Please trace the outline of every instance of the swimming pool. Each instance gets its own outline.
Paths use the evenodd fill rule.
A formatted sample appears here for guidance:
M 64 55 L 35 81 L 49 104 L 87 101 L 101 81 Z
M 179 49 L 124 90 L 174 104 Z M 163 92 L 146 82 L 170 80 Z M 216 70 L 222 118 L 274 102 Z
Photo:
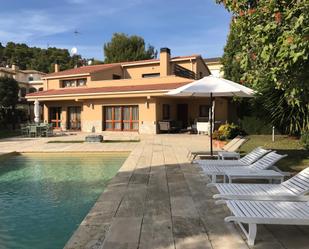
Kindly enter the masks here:
M 30 153 L 11 157 L 0 161 L 0 249 L 61 249 L 81 222 L 102 192 L 110 179 L 115 175 L 127 157 L 127 153 L 74 154 L 51 153 L 41 154 L 36 154 Z

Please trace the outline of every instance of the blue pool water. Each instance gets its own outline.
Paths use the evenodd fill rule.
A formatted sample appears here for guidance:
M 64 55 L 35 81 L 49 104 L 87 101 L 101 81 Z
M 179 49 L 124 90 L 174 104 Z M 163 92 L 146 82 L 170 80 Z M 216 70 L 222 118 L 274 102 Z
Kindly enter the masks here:
M 127 153 L 113 154 L 114 153 L 106 154 L 56 154 L 52 153 L 40 154 L 34 154 L 30 153 L 12 157 L 4 160 L 0 160 L 0 249 L 61 249 L 79 225 L 97 199 L 103 191 L 107 183 L 116 173 L 123 163 L 127 156 Z

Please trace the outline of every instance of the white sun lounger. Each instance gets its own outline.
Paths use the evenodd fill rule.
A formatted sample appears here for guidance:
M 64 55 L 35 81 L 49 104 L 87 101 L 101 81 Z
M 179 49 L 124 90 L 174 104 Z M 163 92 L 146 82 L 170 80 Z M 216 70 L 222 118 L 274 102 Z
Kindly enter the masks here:
M 248 140 L 247 139 L 240 136 L 237 136 L 224 146 L 222 148 L 220 151 L 233 152 L 235 151 Z M 211 156 L 210 151 L 189 151 L 187 156 L 188 158 L 191 162 L 197 157 L 203 156 L 204 157 L 209 157 Z M 218 151 L 216 151 L 217 150 L 213 151 L 213 157 L 218 157 Z
M 210 175 L 213 183 L 216 183 L 217 176 L 225 176 L 230 172 L 242 171 L 243 173 L 248 172 L 248 175 L 253 176 L 252 171 L 257 170 L 265 170 L 270 168 L 274 166 L 274 164 L 283 158 L 287 156 L 288 155 L 282 155 L 278 154 L 274 151 L 267 154 L 263 157 L 252 164 L 248 166 L 217 166 L 211 166 L 207 165 L 199 164 L 206 175 Z M 243 175 L 242 179 L 246 179 L 245 174 L 241 174 Z
M 238 223 L 248 240 L 248 244 L 253 247 L 257 232 L 257 224 L 295 225 L 309 225 L 309 202 L 299 202 L 273 201 L 275 202 L 267 201 L 254 201 L 232 200 L 225 200 L 227 201 L 219 200 L 216 204 L 226 203 L 233 215 L 225 218 L 225 222 L 233 222 Z M 243 224 L 248 224 L 248 230 L 246 230 Z
M 195 162 L 199 163 L 201 165 L 206 165 L 225 166 L 247 166 L 253 163 L 260 158 L 266 154 L 270 152 L 270 150 L 263 149 L 262 147 L 257 147 L 257 148 L 253 150 L 249 153 L 240 159 L 238 160 L 196 160 Z
M 309 192 L 309 166 L 307 168 L 297 174 L 288 180 L 280 184 L 231 184 L 219 183 L 217 184 L 211 183 L 206 186 L 210 187 L 215 186 L 219 192 L 219 194 L 215 194 L 212 198 L 219 199 L 230 199 L 234 200 L 238 199 L 247 200 L 275 200 L 288 201 L 286 200 L 301 201 L 307 200 L 309 201 L 308 197 L 303 196 Z

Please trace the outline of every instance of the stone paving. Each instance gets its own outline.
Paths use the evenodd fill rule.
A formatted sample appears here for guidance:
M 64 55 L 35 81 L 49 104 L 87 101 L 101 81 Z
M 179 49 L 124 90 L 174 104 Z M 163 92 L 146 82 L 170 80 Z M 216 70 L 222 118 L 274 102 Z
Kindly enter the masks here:
M 80 151 L 86 151 L 92 149 L 99 151 L 115 149 L 117 151 L 121 150 L 131 151 L 130 155 L 117 174 L 112 180 L 66 245 L 64 249 L 181 249 L 218 248 L 237 249 L 248 248 L 243 235 L 238 227 L 233 224 L 224 222 L 223 218 L 230 214 L 224 205 L 216 205 L 212 199 L 213 191 L 204 186 L 210 181 L 201 172 L 199 167 L 189 164 L 187 160 L 188 149 L 207 149 L 207 137 L 203 136 L 166 134 L 168 135 L 140 136 L 142 142 L 136 143 L 98 144 L 92 147 L 87 144 L 70 145 L 60 144 L 55 148 L 40 140 L 32 144 L 32 148 L 43 148 L 43 151 L 66 150 L 78 149 Z M 295 249 L 309 247 L 309 228 L 304 226 L 258 226 L 258 233 L 255 248 L 271 249 L 288 248 Z M 26 150 L 26 146 L 17 142 L 15 151 L 19 149 Z M 0 141 L 0 152 L 6 152 L 8 148 Z M 10 152 L 15 148 L 12 144 Z

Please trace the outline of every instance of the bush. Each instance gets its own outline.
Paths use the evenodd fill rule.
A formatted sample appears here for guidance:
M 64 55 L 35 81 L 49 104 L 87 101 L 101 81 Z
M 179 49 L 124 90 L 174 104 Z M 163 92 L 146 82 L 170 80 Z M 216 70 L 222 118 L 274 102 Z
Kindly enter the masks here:
M 303 133 L 302 131 L 301 138 L 301 142 L 303 146 L 306 150 L 309 150 L 309 131 L 304 131 Z
M 272 125 L 268 123 L 268 124 L 263 120 L 257 117 L 248 116 L 244 116 L 240 121 L 241 128 L 248 134 L 253 135 L 267 135 L 272 134 Z
M 223 133 L 217 130 L 213 132 L 213 139 L 223 141 L 227 140 L 225 139 L 227 138 L 223 136 Z
M 218 130 L 219 141 L 220 140 L 232 139 L 239 135 L 245 135 L 245 133 L 239 126 L 232 123 L 233 124 L 225 124 L 220 126 Z

